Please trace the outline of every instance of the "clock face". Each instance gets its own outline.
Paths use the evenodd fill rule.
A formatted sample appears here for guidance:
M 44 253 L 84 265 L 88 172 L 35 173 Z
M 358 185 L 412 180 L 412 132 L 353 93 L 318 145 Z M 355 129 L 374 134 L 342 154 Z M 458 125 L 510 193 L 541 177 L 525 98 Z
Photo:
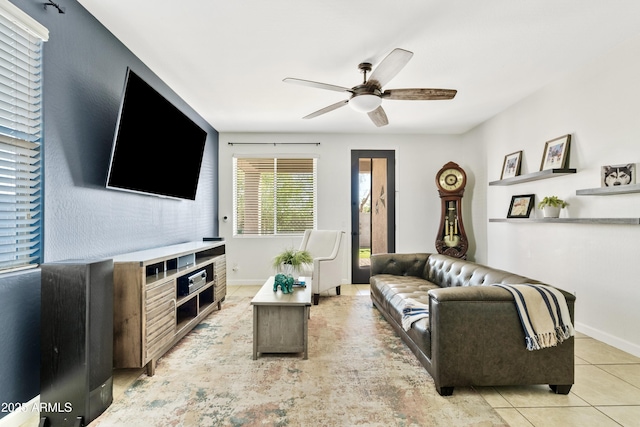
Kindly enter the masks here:
M 450 168 L 443 171 L 439 176 L 438 181 L 442 189 L 448 191 L 453 191 L 457 190 L 462 186 L 464 182 L 464 178 L 462 172 L 457 169 Z

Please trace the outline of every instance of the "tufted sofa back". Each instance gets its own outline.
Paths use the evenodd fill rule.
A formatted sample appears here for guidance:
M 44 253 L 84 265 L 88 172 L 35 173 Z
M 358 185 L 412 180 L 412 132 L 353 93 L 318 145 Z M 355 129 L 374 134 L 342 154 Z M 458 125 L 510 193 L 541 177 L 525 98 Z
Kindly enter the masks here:
M 426 279 L 428 276 L 428 270 L 427 261 L 430 255 L 426 253 L 413 253 L 409 254 L 385 254 L 379 258 L 372 254 L 371 275 L 386 274 L 398 276 L 411 276 Z
M 439 254 L 431 254 L 427 260 L 427 267 L 428 275 L 424 278 L 441 287 L 472 286 L 486 285 L 500 283 L 508 284 L 531 283 L 540 283 L 540 282 L 529 278 L 504 271 L 484 266 L 476 263 Z
M 449 287 L 486 285 L 499 283 L 508 284 L 531 283 L 540 283 L 539 281 L 505 271 L 492 268 L 472 262 L 439 254 L 417 253 L 409 254 L 389 254 L 374 261 L 376 255 L 372 256 L 371 275 L 384 274 L 399 276 L 411 276 L 425 279 L 443 288 Z

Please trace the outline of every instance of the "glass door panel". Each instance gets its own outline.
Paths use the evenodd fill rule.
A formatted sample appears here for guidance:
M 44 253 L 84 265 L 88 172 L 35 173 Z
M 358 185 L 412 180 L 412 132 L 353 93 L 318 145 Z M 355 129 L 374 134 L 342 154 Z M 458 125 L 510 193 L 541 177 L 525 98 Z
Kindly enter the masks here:
M 353 150 L 352 155 L 352 283 L 368 283 L 370 275 L 370 254 L 395 252 L 395 188 L 394 184 L 395 168 L 394 151 L 380 150 Z

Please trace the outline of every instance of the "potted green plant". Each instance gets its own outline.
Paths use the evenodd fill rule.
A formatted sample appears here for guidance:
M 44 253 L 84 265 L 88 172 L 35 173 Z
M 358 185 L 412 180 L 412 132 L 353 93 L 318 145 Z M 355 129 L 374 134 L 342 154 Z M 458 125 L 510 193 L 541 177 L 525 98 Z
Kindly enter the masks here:
M 276 256 L 273 261 L 273 266 L 280 271 L 289 276 L 293 276 L 294 271 L 299 271 L 300 267 L 306 264 L 310 264 L 314 261 L 311 255 L 307 250 L 298 250 L 291 248 L 285 250 Z
M 538 208 L 543 210 L 544 217 L 551 218 L 558 218 L 560 213 L 561 209 L 569 205 L 566 201 L 560 199 L 556 196 L 547 196 L 542 199 L 538 204 Z

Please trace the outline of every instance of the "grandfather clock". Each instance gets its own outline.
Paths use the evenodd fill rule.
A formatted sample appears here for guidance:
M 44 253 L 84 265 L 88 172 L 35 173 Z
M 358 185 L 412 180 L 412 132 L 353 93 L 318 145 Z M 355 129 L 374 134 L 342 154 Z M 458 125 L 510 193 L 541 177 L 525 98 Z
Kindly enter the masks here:
M 463 169 L 457 164 L 453 162 L 449 162 L 442 167 L 436 174 L 436 183 L 441 201 L 441 219 L 436 240 L 436 249 L 439 253 L 458 258 L 465 259 L 468 248 L 468 242 L 463 223 L 462 214 L 462 199 L 466 183 L 466 175 Z

